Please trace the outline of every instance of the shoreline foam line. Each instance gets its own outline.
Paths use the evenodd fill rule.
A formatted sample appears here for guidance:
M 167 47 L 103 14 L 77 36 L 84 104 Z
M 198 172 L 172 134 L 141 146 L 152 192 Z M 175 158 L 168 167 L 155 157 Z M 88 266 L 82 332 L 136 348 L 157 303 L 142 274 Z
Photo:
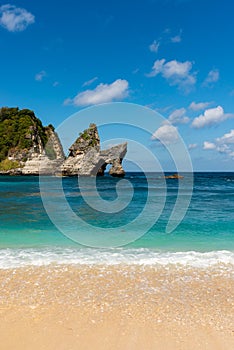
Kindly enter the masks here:
M 28 248 L 24 249 L 14 248 L 1 249 L 0 260 L 0 269 L 5 269 L 18 268 L 32 266 L 46 266 L 51 264 L 60 265 L 65 265 L 98 266 L 103 265 L 110 266 L 121 265 L 148 266 L 163 267 L 172 265 L 178 267 L 197 268 L 201 268 L 217 267 L 229 270 L 233 270 L 234 264 L 234 252 L 225 250 L 220 251 L 200 252 L 193 251 L 179 252 L 164 252 L 146 248 L 132 249 L 93 249 L 89 248 L 77 249 L 57 247 L 55 248 Z

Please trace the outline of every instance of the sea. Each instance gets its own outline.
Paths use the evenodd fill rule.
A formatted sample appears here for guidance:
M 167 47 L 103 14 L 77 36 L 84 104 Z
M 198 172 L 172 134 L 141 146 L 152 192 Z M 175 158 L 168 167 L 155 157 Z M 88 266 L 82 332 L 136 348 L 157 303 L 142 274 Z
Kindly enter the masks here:
M 226 172 L 183 174 L 183 179 L 165 179 L 161 174 L 152 173 L 128 172 L 123 180 L 108 175 L 94 179 L 86 178 L 82 180 L 82 191 L 77 177 L 58 178 L 31 176 L 0 176 L 0 269 L 17 268 L 31 266 L 44 266 L 52 264 L 93 265 L 112 265 L 125 264 L 129 265 L 180 266 L 206 268 L 216 264 L 234 267 L 234 173 Z M 171 231 L 167 229 L 179 195 L 183 213 L 178 213 L 179 220 Z M 46 187 L 46 205 L 42 196 L 41 180 Z M 61 221 L 68 229 L 67 233 L 61 229 Z M 115 229 L 115 244 L 112 245 L 112 233 Z M 98 196 L 95 208 L 90 204 Z M 56 214 L 60 220 L 60 225 L 56 221 Z M 68 209 L 72 212 L 73 216 L 69 215 Z M 191 174 L 193 179 L 191 189 Z M 184 209 L 182 203 L 187 203 Z M 61 185 L 63 193 L 61 197 Z M 76 216 L 79 220 L 73 220 Z

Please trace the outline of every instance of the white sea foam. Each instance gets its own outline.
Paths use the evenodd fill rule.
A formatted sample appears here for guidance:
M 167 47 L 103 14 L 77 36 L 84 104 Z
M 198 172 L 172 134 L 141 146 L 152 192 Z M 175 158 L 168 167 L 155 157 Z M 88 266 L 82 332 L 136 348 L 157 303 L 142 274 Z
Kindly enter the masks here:
M 162 252 L 151 249 L 112 249 L 106 250 L 85 248 L 81 249 L 65 248 L 55 247 L 57 248 L 3 249 L 0 250 L 0 269 L 18 268 L 32 266 L 45 266 L 51 264 L 61 265 L 61 264 L 84 265 L 108 265 L 108 266 L 121 264 L 126 265 L 136 265 L 162 267 L 170 265 L 195 268 L 204 268 L 216 266 L 221 266 L 225 267 L 229 270 L 233 270 L 234 264 L 234 252 L 228 251 L 213 251 L 204 253 L 191 251 L 187 252 Z

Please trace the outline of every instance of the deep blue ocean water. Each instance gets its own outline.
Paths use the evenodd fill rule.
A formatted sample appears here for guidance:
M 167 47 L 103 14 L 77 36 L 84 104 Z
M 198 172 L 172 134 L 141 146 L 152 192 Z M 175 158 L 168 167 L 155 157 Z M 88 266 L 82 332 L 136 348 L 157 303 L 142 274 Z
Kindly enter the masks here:
M 234 246 L 234 173 L 194 173 L 194 181 L 192 198 L 187 211 L 182 221 L 174 231 L 166 234 L 166 227 L 170 216 L 173 210 L 178 193 L 179 180 L 171 179 L 166 180 L 166 195 L 164 199 L 164 179 L 158 174 L 149 174 L 150 180 L 150 188 L 143 173 L 127 173 L 125 179 L 129 181 L 129 189 L 127 182 L 120 196 L 127 196 L 132 185 L 134 192 L 131 202 L 125 208 L 115 213 L 106 213 L 90 208 L 83 198 L 78 185 L 77 178 L 64 178 L 62 182 L 67 201 L 74 212 L 92 227 L 106 227 L 105 239 L 108 243 L 108 228 L 116 227 L 121 235 L 130 235 L 129 231 L 121 229 L 125 225 L 138 217 L 144 208 L 150 190 L 152 200 L 155 204 L 155 210 L 148 212 L 144 220 L 151 220 L 165 198 L 165 203 L 161 214 L 151 229 L 138 239 L 121 248 L 115 248 L 95 249 L 83 246 L 71 240 L 62 234 L 54 225 L 48 216 L 43 204 L 41 197 L 38 177 L 24 177 L 0 176 L 0 267 L 16 266 L 33 263 L 38 264 L 57 262 L 83 263 L 88 262 L 125 262 L 136 263 L 171 262 L 175 261 L 183 263 L 196 261 L 203 264 L 214 261 L 227 263 L 233 262 Z M 111 209 L 112 201 L 117 197 L 116 184 L 121 180 L 108 176 L 97 178 L 97 189 L 100 196 L 109 202 Z M 45 177 L 43 181 L 48 181 L 49 196 L 56 197 L 56 185 L 50 184 L 50 179 Z M 91 197 L 95 194 L 88 177 L 85 181 L 86 193 Z M 181 181 L 184 185 L 182 197 L 188 196 L 188 190 L 186 186 L 186 173 Z M 69 222 L 69 230 L 73 229 L 73 223 Z M 66 222 L 66 211 L 64 211 L 64 218 Z M 57 210 L 55 205 L 51 210 Z M 76 225 L 73 230 L 79 230 Z

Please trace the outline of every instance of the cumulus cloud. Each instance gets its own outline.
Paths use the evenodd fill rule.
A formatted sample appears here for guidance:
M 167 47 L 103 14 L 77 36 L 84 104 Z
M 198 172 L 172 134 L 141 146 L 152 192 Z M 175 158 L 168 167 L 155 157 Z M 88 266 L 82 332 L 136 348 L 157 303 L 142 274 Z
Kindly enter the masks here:
M 26 29 L 29 25 L 34 23 L 35 22 L 35 18 L 33 14 L 22 8 L 19 8 L 13 5 L 7 4 L 6 5 L 2 5 L 0 8 L 0 25 L 9 31 L 12 32 L 22 31 Z
M 194 111 L 202 110 L 205 109 L 210 106 L 212 102 L 203 102 L 195 103 L 197 102 L 192 102 L 189 107 L 189 109 L 193 110 Z
M 149 50 L 152 52 L 157 53 L 160 45 L 160 42 L 155 40 L 154 40 L 150 46 L 149 44 Z
M 211 86 L 219 80 L 219 75 L 220 77 L 219 71 L 218 69 L 214 69 L 210 71 L 207 76 L 203 83 L 203 86 Z
M 191 72 L 193 63 L 189 61 L 181 62 L 174 60 L 166 62 L 165 58 L 160 60 L 155 61 L 151 71 L 147 76 L 150 77 L 154 77 L 160 74 L 171 84 L 169 85 L 176 85 L 180 88 L 188 90 L 190 88 L 196 83 L 196 78 L 195 74 Z
M 84 82 L 82 86 L 84 87 L 89 86 L 97 80 L 98 80 L 98 77 L 95 77 L 91 79 L 85 82 Z
M 41 71 L 35 75 L 35 80 L 38 81 L 42 81 L 45 76 L 46 76 L 46 72 L 43 70 Z
M 116 100 L 121 100 L 128 96 L 129 90 L 129 86 L 128 81 L 122 79 L 118 79 L 110 84 L 105 84 L 101 83 L 93 90 L 87 90 L 83 92 L 79 93 L 72 99 L 68 99 L 64 101 L 64 104 L 72 104 L 76 106 L 84 106 L 93 105 L 97 104 L 110 102 Z
M 221 137 L 216 139 L 216 140 L 218 143 L 233 144 L 234 146 L 234 130 L 233 128 L 230 132 L 225 134 Z
M 205 141 L 203 147 L 203 149 L 208 150 L 215 150 L 219 152 L 220 153 L 225 154 L 234 159 L 234 129 L 233 129 L 229 131 L 231 132 L 226 133 L 222 136 L 218 138 L 216 138 L 214 142 Z
M 173 126 L 170 124 L 164 124 L 156 130 L 153 134 L 151 138 L 152 140 L 159 141 L 164 144 L 167 145 L 174 143 L 175 143 L 178 141 L 179 137 L 177 128 Z
M 186 115 L 186 109 L 184 108 L 179 108 L 181 109 L 177 109 L 170 114 L 168 120 L 173 124 L 185 124 L 189 122 L 189 118 Z
M 216 149 L 216 145 L 213 143 L 208 141 L 204 141 L 203 145 L 203 149 L 206 150 L 211 150 Z
M 216 148 L 219 153 L 223 153 L 228 154 L 232 153 L 230 146 L 224 143 L 224 144 L 217 145 Z
M 192 126 L 195 128 L 202 128 L 208 126 L 208 127 L 213 125 L 218 124 L 229 118 L 233 117 L 233 114 L 224 113 L 224 111 L 222 107 L 221 106 L 217 106 L 217 107 L 205 110 L 204 114 L 202 114 L 194 119 L 192 123 Z

